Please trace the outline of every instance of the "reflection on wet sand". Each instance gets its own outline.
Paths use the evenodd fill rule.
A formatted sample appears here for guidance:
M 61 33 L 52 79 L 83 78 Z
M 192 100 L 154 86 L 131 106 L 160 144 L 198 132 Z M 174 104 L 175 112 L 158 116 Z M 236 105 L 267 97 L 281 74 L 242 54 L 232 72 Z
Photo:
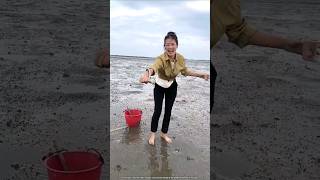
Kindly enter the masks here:
M 150 171 L 150 176 L 153 177 L 172 177 L 172 170 L 169 166 L 169 163 L 168 158 L 169 154 L 167 152 L 168 148 L 167 143 L 162 140 L 161 139 L 160 156 L 157 156 L 157 148 L 149 145 L 147 146 L 146 147 L 147 150 L 149 154 L 149 165 L 148 167 Z M 159 163 L 160 161 L 160 165 Z
M 122 143 L 129 144 L 133 144 L 140 143 L 142 141 L 141 136 L 141 127 L 139 126 L 132 128 L 126 128 L 123 133 L 122 139 Z

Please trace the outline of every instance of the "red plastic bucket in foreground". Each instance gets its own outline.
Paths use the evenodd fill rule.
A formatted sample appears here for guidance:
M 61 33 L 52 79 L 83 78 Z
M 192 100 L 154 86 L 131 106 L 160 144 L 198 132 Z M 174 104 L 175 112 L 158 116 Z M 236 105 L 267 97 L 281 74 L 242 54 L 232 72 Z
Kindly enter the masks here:
M 129 127 L 135 127 L 139 125 L 141 120 L 142 115 L 142 111 L 139 109 L 128 109 L 126 110 L 125 111 L 125 116 L 126 122 Z
M 47 156 L 43 157 L 43 162 L 47 169 L 48 173 L 49 180 L 100 180 L 102 166 L 104 162 L 102 157 L 98 151 L 94 150 L 89 150 L 87 151 L 69 151 L 57 152 Z M 65 171 L 61 161 L 61 156 L 63 156 L 64 161 L 67 168 Z

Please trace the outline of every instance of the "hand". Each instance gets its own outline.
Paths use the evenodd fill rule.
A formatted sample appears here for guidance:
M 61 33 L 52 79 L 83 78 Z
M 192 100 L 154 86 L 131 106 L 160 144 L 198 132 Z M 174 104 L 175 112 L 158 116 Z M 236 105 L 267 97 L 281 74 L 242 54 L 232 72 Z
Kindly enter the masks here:
M 286 46 L 286 50 L 290 52 L 298 53 L 298 54 L 302 55 L 303 59 L 309 61 L 315 60 L 316 56 L 319 56 L 320 54 L 320 42 L 310 41 L 305 41 L 301 42 L 291 42 Z
M 146 83 L 147 85 L 149 78 L 147 73 L 145 73 L 140 77 L 139 81 L 142 83 Z
M 320 42 L 312 41 L 294 41 L 284 38 L 277 36 L 271 35 L 267 33 L 263 33 L 258 31 L 250 38 L 249 44 L 254 45 L 266 47 L 276 48 L 283 49 L 289 52 L 296 53 L 302 55 L 303 59 L 306 60 L 315 60 L 315 58 L 320 52 L 316 50 L 320 48 Z
M 106 49 L 102 50 L 101 52 L 97 53 L 96 59 L 95 61 L 95 65 L 101 68 L 110 68 L 110 64 L 109 51 Z
M 301 54 L 304 60 L 315 60 L 315 57 L 320 55 L 320 42 L 310 42 L 306 41 L 308 42 L 302 42 L 302 47 L 300 48 L 302 48 L 301 52 L 302 52 Z
M 204 74 L 200 76 L 202 77 L 201 78 L 205 79 L 206 80 L 210 79 L 209 78 L 209 75 L 208 74 Z

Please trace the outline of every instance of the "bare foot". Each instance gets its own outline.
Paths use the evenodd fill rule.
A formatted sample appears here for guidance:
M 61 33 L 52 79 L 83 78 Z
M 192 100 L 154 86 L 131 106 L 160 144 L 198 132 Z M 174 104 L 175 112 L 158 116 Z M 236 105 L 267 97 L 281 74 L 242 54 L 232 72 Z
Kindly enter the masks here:
M 155 143 L 155 133 L 152 132 L 148 141 L 148 142 L 150 145 L 154 145 Z
M 172 143 L 171 137 L 170 139 L 167 135 L 168 134 L 165 134 L 161 132 L 160 135 L 161 139 L 162 137 L 166 142 L 170 144 L 171 143 Z

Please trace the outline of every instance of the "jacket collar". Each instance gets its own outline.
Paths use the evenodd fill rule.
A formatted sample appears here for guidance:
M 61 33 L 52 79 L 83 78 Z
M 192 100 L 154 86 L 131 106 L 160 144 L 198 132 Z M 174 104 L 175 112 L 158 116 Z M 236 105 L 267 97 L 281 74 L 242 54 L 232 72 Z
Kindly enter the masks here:
M 166 52 L 164 52 L 163 56 L 164 60 L 169 61 L 170 59 Z M 175 55 L 175 60 L 177 60 L 177 52 Z

